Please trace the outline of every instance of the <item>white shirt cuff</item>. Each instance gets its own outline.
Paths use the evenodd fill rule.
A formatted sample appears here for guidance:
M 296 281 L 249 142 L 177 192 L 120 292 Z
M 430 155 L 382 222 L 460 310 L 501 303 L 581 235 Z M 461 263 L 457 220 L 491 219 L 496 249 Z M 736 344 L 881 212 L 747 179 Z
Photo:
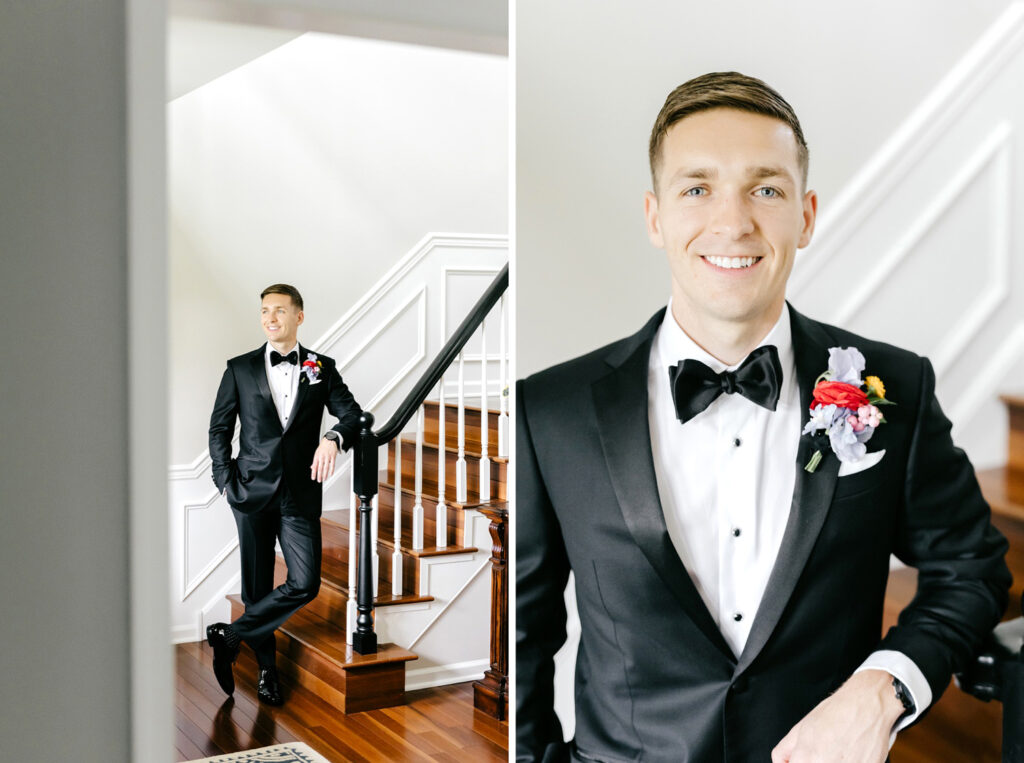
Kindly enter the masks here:
M 909 725 L 931 704 L 932 694 L 929 684 L 918 666 L 907 656 L 901 652 L 893 650 L 876 650 L 854 672 L 872 669 L 885 671 L 902 682 L 908 691 L 915 706 L 914 711 L 897 722 L 890 735 L 890 750 L 894 743 L 898 732 Z

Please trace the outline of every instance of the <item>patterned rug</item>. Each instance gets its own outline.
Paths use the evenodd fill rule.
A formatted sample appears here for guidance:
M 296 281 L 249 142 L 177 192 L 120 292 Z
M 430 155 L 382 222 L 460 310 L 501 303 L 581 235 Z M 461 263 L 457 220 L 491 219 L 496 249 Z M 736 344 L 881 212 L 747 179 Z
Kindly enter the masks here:
M 187 763 L 332 763 L 304 743 L 295 742 L 290 743 L 190 761 Z

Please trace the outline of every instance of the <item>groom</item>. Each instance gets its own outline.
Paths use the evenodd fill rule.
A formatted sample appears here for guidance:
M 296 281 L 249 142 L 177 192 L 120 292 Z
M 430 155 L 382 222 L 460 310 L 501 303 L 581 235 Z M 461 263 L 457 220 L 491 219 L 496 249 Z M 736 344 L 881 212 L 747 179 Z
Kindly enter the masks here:
M 928 708 L 998 620 L 1005 606 L 1010 577 L 1003 560 L 1007 541 L 993 528 L 969 461 L 950 439 L 950 425 L 935 399 L 935 375 L 927 359 L 804 317 L 785 301 L 785 291 L 797 249 L 810 243 L 817 209 L 816 194 L 806 189 L 808 151 L 799 122 L 789 103 L 763 82 L 737 73 L 714 73 L 686 82 L 670 94 L 652 129 L 649 155 L 654 190 L 645 196 L 645 217 L 650 240 L 668 254 L 672 299 L 637 334 L 521 381 L 517 393 L 517 761 L 883 761 L 895 734 Z M 575 670 L 575 738 L 567 745 L 553 707 L 553 656 L 566 638 L 563 590 L 572 570 L 582 631 Z M 919 570 L 918 594 L 885 637 L 880 637 L 890 553 Z
M 338 451 L 350 447 L 358 433 L 361 409 L 342 380 L 332 359 L 311 352 L 297 342 L 297 331 L 304 319 L 302 296 L 292 285 L 274 284 L 261 293 L 261 323 L 268 342 L 253 351 L 229 360 L 220 384 L 210 422 L 209 443 L 215 485 L 226 495 L 237 525 L 241 562 L 244 614 L 231 624 L 218 623 L 207 627 L 207 640 L 214 650 L 214 671 L 221 688 L 230 696 L 235 688 L 232 667 L 243 640 L 253 648 L 259 665 L 257 693 L 260 700 L 274 706 L 283 702 L 275 667 L 276 655 L 274 632 L 288 617 L 317 595 L 320 583 L 322 482 L 332 474 Z M 274 588 L 275 540 L 280 543 L 287 570 L 286 582 Z M 339 422 L 321 438 L 320 433 L 325 407 Z M 238 457 L 232 459 L 232 441 L 236 419 L 240 421 Z

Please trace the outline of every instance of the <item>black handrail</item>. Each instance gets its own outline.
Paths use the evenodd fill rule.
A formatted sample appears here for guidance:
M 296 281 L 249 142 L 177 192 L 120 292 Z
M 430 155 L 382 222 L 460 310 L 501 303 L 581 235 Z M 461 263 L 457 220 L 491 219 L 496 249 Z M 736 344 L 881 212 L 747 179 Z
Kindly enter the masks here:
M 354 446 L 354 490 L 360 501 L 359 539 L 357 577 L 357 606 L 358 614 L 356 628 L 352 635 L 353 650 L 361 654 L 372 654 L 377 652 L 377 638 L 373 628 L 372 536 L 372 498 L 378 491 L 378 448 L 398 436 L 490 311 L 507 289 L 509 281 L 509 268 L 507 263 L 488 287 L 386 424 L 378 432 L 373 431 L 374 416 L 364 411 L 360 420 L 360 434 Z M 396 482 L 401 480 L 401 465 L 395 465 Z M 402 488 L 396 483 L 396 492 Z
M 399 434 L 421 405 L 447 369 L 457 357 L 459 353 L 507 288 L 509 281 L 509 267 L 507 262 L 486 290 L 406 397 L 388 422 L 375 433 L 378 445 L 386 444 Z

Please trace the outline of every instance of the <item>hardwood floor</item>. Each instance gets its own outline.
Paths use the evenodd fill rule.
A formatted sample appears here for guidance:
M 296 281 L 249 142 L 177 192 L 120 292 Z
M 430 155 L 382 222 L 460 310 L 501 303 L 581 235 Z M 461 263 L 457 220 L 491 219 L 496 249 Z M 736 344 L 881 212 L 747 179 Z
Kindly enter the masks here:
M 282 708 L 270 708 L 257 701 L 252 677 L 256 667 L 247 650 L 243 650 L 236 668 L 237 686 L 233 699 L 226 698 L 213 677 L 211 649 L 199 643 L 176 646 L 176 760 L 184 761 L 292 741 L 303 741 L 334 763 L 353 761 L 439 761 L 447 763 L 462 761 L 508 761 L 508 726 L 474 709 L 471 683 L 407 692 L 407 705 L 345 716 L 328 710 L 303 688 L 293 690 Z

